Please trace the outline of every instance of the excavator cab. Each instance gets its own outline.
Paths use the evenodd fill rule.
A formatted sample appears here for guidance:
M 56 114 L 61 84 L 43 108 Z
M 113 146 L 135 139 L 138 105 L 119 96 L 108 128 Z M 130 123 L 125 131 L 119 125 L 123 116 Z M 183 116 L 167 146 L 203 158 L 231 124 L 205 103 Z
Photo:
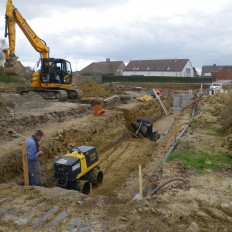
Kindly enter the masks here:
M 66 60 L 62 59 L 49 58 L 43 59 L 41 58 L 37 63 L 32 74 L 32 87 L 35 87 L 40 88 L 38 87 L 47 88 L 55 88 L 63 86 L 67 87 L 71 86 L 72 80 L 72 71 L 70 62 Z

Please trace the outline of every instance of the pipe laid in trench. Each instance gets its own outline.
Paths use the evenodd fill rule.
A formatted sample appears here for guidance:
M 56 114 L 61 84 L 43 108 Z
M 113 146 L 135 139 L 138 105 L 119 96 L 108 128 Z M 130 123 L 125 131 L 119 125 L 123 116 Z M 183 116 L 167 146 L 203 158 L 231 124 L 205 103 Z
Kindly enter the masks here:
M 175 140 L 170 147 L 163 160 L 161 163 L 159 171 L 157 173 L 154 178 L 156 180 L 156 184 L 159 179 L 161 175 L 163 168 L 164 165 L 171 153 L 175 150 L 178 145 L 179 141 L 181 138 L 186 132 L 191 125 L 192 120 L 194 115 L 195 115 L 196 105 L 196 104 L 193 105 L 193 109 L 188 123 L 184 123 L 187 124 L 185 127 L 179 134 L 175 139 Z M 150 188 L 148 190 L 146 196 L 150 196 L 154 194 L 161 188 L 168 183 L 170 183 L 169 179 L 166 184 L 165 182 L 159 185 L 155 184 L 152 184 Z M 181 180 L 185 182 L 187 181 L 183 178 L 181 179 L 183 179 L 185 180 Z M 175 180 L 177 180 L 175 179 L 173 180 L 171 180 L 171 182 Z M 181 178 L 181 177 L 175 177 L 177 178 Z M 182 125 L 184 125 L 183 123 Z
M 159 185 L 155 188 L 149 192 L 147 196 L 151 196 L 157 193 L 158 191 L 169 183 L 171 183 L 171 182 L 179 180 L 185 182 L 183 183 L 187 183 L 187 180 L 185 178 L 181 177 L 174 177 L 172 178 L 167 180 Z

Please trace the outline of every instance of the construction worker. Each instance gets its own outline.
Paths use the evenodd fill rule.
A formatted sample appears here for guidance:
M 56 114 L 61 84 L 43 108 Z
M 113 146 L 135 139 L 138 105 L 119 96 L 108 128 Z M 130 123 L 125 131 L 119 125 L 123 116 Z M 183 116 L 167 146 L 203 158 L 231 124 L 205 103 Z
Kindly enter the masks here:
M 37 130 L 33 135 L 26 140 L 27 157 L 28 163 L 29 185 L 37 185 L 37 186 L 41 185 L 41 170 L 40 165 L 39 156 L 43 154 L 43 151 L 39 149 L 39 145 L 38 143 L 42 138 L 44 134 L 43 133 L 41 130 Z

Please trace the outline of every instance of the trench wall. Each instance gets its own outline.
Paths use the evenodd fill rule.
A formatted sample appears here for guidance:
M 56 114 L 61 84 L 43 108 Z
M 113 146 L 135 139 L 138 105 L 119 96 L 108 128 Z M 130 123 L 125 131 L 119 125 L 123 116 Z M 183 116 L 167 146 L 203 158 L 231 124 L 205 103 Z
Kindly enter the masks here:
M 55 132 L 49 134 L 43 142 L 43 146 L 44 154 L 41 158 L 42 168 L 42 178 L 46 183 L 47 186 L 51 186 L 54 182 L 53 175 L 53 166 L 54 162 L 59 156 L 64 155 L 70 147 L 83 145 L 96 146 L 98 152 L 100 153 L 108 150 L 118 144 L 126 138 L 132 137 L 132 134 L 128 130 L 130 123 L 140 117 L 146 117 L 154 121 L 161 117 L 164 114 L 158 102 L 139 102 L 137 103 L 121 105 L 115 111 L 106 111 L 104 115 L 96 117 L 90 114 L 88 117 L 78 117 L 70 119 L 69 124 L 60 122 L 58 128 L 51 128 Z M 18 183 L 23 184 L 22 170 L 21 147 L 16 144 L 15 147 L 0 154 L 1 158 L 0 163 L 0 182 L 6 182 L 18 177 Z M 48 132 L 51 129 L 47 128 Z

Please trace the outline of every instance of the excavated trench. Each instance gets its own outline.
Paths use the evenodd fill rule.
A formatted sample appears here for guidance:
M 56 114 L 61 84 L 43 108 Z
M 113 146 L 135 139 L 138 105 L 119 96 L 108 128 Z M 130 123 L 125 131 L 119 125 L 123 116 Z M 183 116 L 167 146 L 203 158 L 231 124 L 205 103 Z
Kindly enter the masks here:
M 103 184 L 94 190 L 94 194 L 109 195 L 114 195 L 116 189 L 120 187 L 132 173 L 137 172 L 138 164 L 146 164 L 154 151 L 157 145 L 156 143 L 147 139 L 139 139 L 134 137 L 130 131 L 130 123 L 141 117 L 146 117 L 154 122 L 164 115 L 162 108 L 158 102 L 141 102 L 135 101 L 126 103 L 125 101 L 112 102 L 114 109 L 108 101 L 106 107 L 108 108 L 104 114 L 100 116 L 93 116 L 92 111 L 92 106 L 88 104 L 63 103 L 63 108 L 57 103 L 48 103 L 51 104 L 56 104 L 56 110 L 48 110 L 45 106 L 41 112 L 37 109 L 36 113 L 30 112 L 30 115 L 22 114 L 18 116 L 13 116 L 0 121 L 0 126 L 2 130 L 0 148 L 1 146 L 0 175 L 0 183 L 15 183 L 19 185 L 23 185 L 22 170 L 21 143 L 25 141 L 25 137 L 31 135 L 36 128 L 44 130 L 45 136 L 41 144 L 44 154 L 41 158 L 42 176 L 42 185 L 46 187 L 51 188 L 56 186 L 56 181 L 53 176 L 55 160 L 60 156 L 65 154 L 70 147 L 84 145 L 95 146 L 99 154 L 101 168 L 104 174 L 104 180 Z M 15 131 L 24 137 L 12 138 L 8 135 L 9 130 Z M 165 106 L 169 107 L 167 102 Z

